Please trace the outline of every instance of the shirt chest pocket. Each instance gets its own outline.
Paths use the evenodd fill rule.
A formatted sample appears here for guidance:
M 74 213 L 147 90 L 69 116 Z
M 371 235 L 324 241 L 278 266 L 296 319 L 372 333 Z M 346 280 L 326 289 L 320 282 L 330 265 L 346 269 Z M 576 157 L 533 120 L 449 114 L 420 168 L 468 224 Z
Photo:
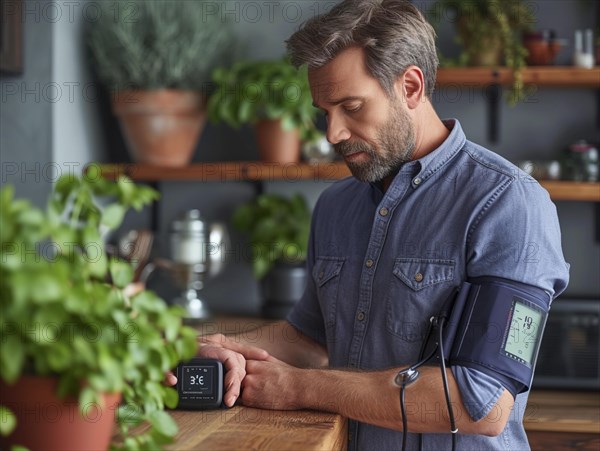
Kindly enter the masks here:
M 326 325 L 329 329 L 335 327 L 336 317 L 336 309 L 340 280 L 340 275 L 344 264 L 345 258 L 341 257 L 318 257 L 313 268 L 313 277 L 317 290 L 318 298 Z
M 395 260 L 393 268 L 386 308 L 386 326 L 389 332 L 409 342 L 419 341 L 426 337 L 430 317 L 437 313 L 446 297 L 454 279 L 455 260 L 407 258 L 400 258 Z

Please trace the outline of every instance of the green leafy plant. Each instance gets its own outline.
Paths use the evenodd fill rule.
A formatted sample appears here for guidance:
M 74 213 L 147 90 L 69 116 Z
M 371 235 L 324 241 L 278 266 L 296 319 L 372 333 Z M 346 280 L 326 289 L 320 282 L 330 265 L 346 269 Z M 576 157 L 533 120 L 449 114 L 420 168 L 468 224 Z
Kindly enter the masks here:
M 149 90 L 167 88 L 199 90 L 205 88 L 215 67 L 228 60 L 233 41 L 230 27 L 223 21 L 215 3 L 202 0 L 119 0 L 110 2 L 101 2 L 101 13 L 98 20 L 93 23 L 87 36 L 93 62 L 100 78 L 109 88 L 116 91 L 135 89 Z
M 304 199 L 299 193 L 289 198 L 274 194 L 262 194 L 250 202 L 239 207 L 235 212 L 233 218 L 233 224 L 239 230 L 247 233 L 252 247 L 253 269 L 256 278 L 260 279 L 264 277 L 276 262 L 289 263 L 297 263 L 305 261 L 309 234 L 311 213 Z
M 90 170 L 86 176 L 63 176 L 57 181 L 45 211 L 32 206 L 29 201 L 15 199 L 13 186 L 7 185 L 0 192 L 0 238 L 2 254 L 0 261 L 0 295 L 2 311 L 0 326 L 3 338 L 0 342 L 0 375 L 7 384 L 13 384 L 23 375 L 49 376 L 58 379 L 58 396 L 77 395 L 81 409 L 91 402 L 101 402 L 101 393 L 122 393 L 123 401 L 118 410 L 118 422 L 124 441 L 119 445 L 126 449 L 146 449 L 159 447 L 171 441 L 177 430 L 176 424 L 163 408 L 177 405 L 177 391 L 163 385 L 164 375 L 182 360 L 192 357 L 196 351 L 195 330 L 182 325 L 183 309 L 170 307 L 153 292 L 143 290 L 132 296 L 125 293 L 133 277 L 132 263 L 106 256 L 102 234 L 119 226 L 128 208 L 140 209 L 158 196 L 150 187 L 138 186 L 123 176 L 115 183 L 96 176 Z M 7 408 L 2 407 L 4 435 L 14 428 L 15 418 Z M 128 436 L 130 429 L 147 420 L 151 427 L 140 435 Z M 48 331 L 43 334 L 28 333 L 36 328 Z
M 306 66 L 297 70 L 287 59 L 270 61 L 250 61 L 238 62 L 229 68 L 223 67 L 217 68 L 213 73 L 214 91 L 207 101 L 208 118 L 215 123 L 222 121 L 233 127 L 238 128 L 243 124 L 253 124 L 262 119 L 282 119 L 282 127 L 286 130 L 299 128 L 301 139 L 309 141 L 320 135 L 315 126 L 316 115 L 318 111 L 312 104 L 312 98 L 309 85 Z
M 522 42 L 522 32 L 531 30 L 535 22 L 535 17 L 527 4 L 520 0 L 439 0 L 434 3 L 429 12 L 429 16 L 437 27 L 441 20 L 451 18 L 457 29 L 456 40 L 463 50 L 456 61 L 440 58 L 443 65 L 477 66 L 482 65 L 498 64 L 498 62 L 486 61 L 486 55 L 492 55 L 496 53 L 502 57 L 504 65 L 512 69 L 514 80 L 511 91 L 507 94 L 509 102 L 513 105 L 525 98 L 524 87 L 521 70 L 526 66 L 527 51 Z

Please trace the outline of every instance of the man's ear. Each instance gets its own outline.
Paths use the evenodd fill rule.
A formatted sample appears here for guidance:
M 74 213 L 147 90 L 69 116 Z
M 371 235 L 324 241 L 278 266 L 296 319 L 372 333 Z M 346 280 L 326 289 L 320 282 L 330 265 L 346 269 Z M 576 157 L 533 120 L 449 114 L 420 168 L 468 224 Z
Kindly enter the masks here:
M 417 66 L 409 66 L 403 74 L 399 77 L 397 79 L 394 85 L 394 89 L 396 90 L 396 94 L 405 100 L 408 108 L 413 109 L 417 107 L 420 104 L 424 97 L 425 85 L 423 73 Z

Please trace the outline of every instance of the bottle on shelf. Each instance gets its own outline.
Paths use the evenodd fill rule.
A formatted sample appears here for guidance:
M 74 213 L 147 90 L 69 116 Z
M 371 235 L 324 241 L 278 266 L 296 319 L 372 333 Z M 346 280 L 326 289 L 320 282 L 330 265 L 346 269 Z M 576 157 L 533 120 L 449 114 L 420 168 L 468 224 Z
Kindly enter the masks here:
M 581 30 L 575 30 L 575 49 L 573 59 L 574 66 L 588 69 L 592 69 L 594 65 L 593 36 L 593 32 L 590 28 L 585 31 L 585 48 L 584 45 L 584 32 Z

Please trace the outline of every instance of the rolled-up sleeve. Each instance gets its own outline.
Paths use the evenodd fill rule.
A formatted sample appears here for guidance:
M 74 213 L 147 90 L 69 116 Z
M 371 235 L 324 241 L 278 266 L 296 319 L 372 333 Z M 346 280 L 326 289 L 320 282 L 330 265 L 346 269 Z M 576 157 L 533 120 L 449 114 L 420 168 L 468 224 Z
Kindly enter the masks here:
M 480 213 L 476 222 L 470 231 L 468 250 L 467 271 L 468 279 L 486 277 L 507 279 L 537 287 L 548 293 L 550 302 L 565 290 L 569 279 L 569 265 L 565 262 L 561 246 L 561 235 L 556 209 L 547 192 L 533 179 L 524 176 L 517 179 L 509 186 L 495 193 Z M 465 407 L 473 420 L 477 421 L 488 415 L 505 388 L 500 382 L 489 375 L 475 369 L 461 366 L 452 366 L 451 368 L 462 396 Z

